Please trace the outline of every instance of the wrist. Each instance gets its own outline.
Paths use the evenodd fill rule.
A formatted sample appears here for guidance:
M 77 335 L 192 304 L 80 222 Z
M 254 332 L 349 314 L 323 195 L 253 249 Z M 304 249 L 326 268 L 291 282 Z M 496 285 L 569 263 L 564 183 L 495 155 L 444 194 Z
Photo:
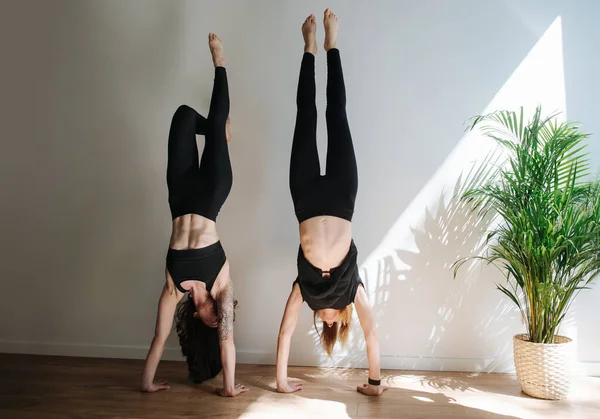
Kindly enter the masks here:
M 379 386 L 381 384 L 381 380 L 379 379 L 375 380 L 369 377 L 368 380 L 368 384 L 372 386 Z
M 223 389 L 228 395 L 232 395 L 235 389 L 235 386 L 233 385 L 228 384 L 224 382 L 223 385 Z

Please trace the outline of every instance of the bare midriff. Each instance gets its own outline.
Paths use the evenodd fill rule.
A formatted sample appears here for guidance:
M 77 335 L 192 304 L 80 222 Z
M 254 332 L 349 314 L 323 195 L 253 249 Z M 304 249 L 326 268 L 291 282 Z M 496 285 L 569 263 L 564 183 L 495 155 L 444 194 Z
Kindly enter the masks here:
M 172 228 L 172 232 L 169 246 L 175 250 L 197 249 L 209 246 L 219 241 L 215 222 L 202 216 L 195 214 L 187 214 L 173 219 Z

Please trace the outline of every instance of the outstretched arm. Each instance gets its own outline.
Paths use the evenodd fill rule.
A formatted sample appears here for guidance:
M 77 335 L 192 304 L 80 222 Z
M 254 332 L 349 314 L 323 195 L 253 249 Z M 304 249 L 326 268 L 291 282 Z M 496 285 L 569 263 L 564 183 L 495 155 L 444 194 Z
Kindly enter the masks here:
M 219 293 L 216 298 L 218 321 L 218 332 L 220 343 L 220 351 L 223 368 L 223 388 L 218 391 L 219 395 L 226 397 L 233 397 L 248 390 L 244 385 L 235 385 L 235 375 L 236 357 L 234 340 L 233 335 L 234 311 L 233 286 L 231 280 L 227 280 L 227 283 Z
M 366 292 L 362 286 L 358 287 L 354 302 L 360 323 L 364 334 L 367 350 L 367 355 L 369 366 L 369 378 L 376 380 L 380 380 L 381 375 L 380 370 L 380 358 L 379 343 L 372 313 Z M 380 396 L 388 387 L 384 386 L 374 386 L 369 384 L 365 384 L 357 388 L 358 391 L 366 395 Z
M 276 378 L 278 392 L 287 393 L 298 391 L 302 389 L 302 384 L 288 382 L 287 371 L 291 339 L 296 326 L 300 309 L 303 301 L 300 290 L 299 285 L 295 284 L 289 297 L 286 305 L 278 336 L 276 368 L 277 373 Z
M 169 388 L 166 382 L 154 382 L 154 377 L 165 347 L 166 341 L 172 329 L 173 319 L 177 303 L 182 296 L 175 288 L 167 271 L 167 279 L 161 294 L 159 301 L 155 332 L 146 360 L 142 378 L 141 390 L 145 392 L 153 392 L 161 390 L 168 390 Z

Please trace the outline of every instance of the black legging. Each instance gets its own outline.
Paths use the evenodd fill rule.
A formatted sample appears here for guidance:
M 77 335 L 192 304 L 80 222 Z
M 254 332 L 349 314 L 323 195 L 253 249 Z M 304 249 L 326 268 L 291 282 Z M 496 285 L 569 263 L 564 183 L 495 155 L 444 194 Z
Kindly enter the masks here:
M 331 48 L 327 53 L 328 74 L 327 83 L 327 103 L 326 116 L 328 139 L 326 166 L 326 174 L 321 177 L 316 138 L 317 130 L 316 87 L 314 70 L 315 56 L 310 53 L 305 53 L 302 60 L 297 96 L 297 116 L 293 141 L 290 168 L 290 188 L 297 218 L 299 222 L 321 215 L 331 215 L 351 221 L 358 185 L 358 174 L 354 150 L 346 113 L 346 95 L 339 50 Z
M 198 214 L 214 221 L 231 190 L 233 179 L 226 137 L 226 123 L 229 113 L 229 97 L 227 75 L 224 67 L 216 67 L 214 83 L 208 118 L 205 118 L 187 105 L 183 105 L 178 108 L 173 117 L 169 134 L 168 151 L 167 182 L 169 193 L 169 203 L 173 219 L 186 214 Z M 196 141 L 196 134 L 205 136 L 205 145 L 200 163 Z

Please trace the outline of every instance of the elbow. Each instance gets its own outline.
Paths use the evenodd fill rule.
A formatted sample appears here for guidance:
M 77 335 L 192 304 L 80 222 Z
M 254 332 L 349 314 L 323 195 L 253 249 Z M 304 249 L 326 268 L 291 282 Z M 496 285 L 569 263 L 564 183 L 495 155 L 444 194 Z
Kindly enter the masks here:
M 281 341 L 290 340 L 293 333 L 293 330 L 287 330 L 283 329 L 279 331 L 278 339 Z
M 158 332 L 160 333 L 155 333 L 153 340 L 154 343 L 159 344 L 164 346 L 165 345 L 169 335 L 169 333 L 162 333 Z
M 284 347 L 291 344 L 291 334 L 281 333 L 279 333 L 277 343 L 277 347 L 279 348 L 283 346 Z
M 371 330 L 365 333 L 365 340 L 367 344 L 378 344 L 378 336 L 375 330 Z
M 220 340 L 219 344 L 221 349 L 231 349 L 235 350 L 235 345 L 234 341 L 233 336 L 230 336 L 225 339 Z
M 230 357 L 228 356 L 231 354 L 235 354 L 236 351 L 234 342 L 232 338 L 227 338 L 229 339 L 221 340 L 219 343 L 219 349 L 221 356 L 222 362 L 225 364 L 229 364 Z M 235 356 L 234 359 L 235 361 Z

